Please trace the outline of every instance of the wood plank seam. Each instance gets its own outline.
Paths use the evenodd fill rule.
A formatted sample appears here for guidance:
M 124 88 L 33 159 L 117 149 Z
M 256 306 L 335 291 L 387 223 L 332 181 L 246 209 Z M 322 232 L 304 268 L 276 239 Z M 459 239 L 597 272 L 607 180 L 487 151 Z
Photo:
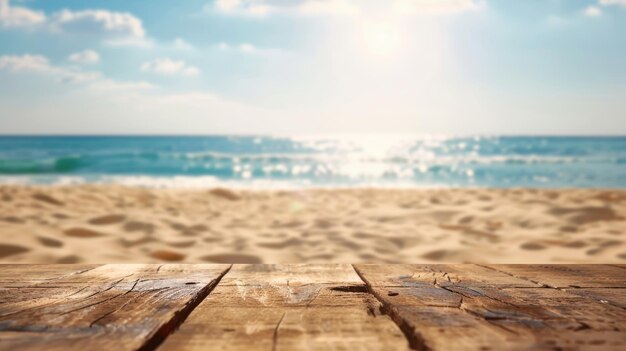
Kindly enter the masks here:
M 287 265 L 242 265 L 234 266 L 215 289 L 194 311 L 176 333 L 167 338 L 159 350 L 185 350 L 189 351 L 212 350 L 357 350 L 364 351 L 387 350 L 407 350 L 409 346 L 406 338 L 389 316 L 380 314 L 380 302 L 367 291 L 365 284 L 350 264 L 318 265 L 291 264 Z
M 222 278 L 229 272 L 233 265 L 230 265 L 227 269 L 222 272 L 216 279 L 204 287 L 191 299 L 187 302 L 183 308 L 176 312 L 168 322 L 163 324 L 155 331 L 137 351 L 151 351 L 156 349 L 172 334 L 184 323 L 187 318 L 196 307 L 209 296 L 212 291 L 218 286 Z M 160 270 L 161 266 L 159 266 L 157 270 Z
M 385 311 L 405 334 L 411 346 L 420 350 L 471 349 L 489 348 L 506 341 L 511 349 L 550 348 L 580 349 L 599 346 L 603 349 L 622 349 L 626 336 L 620 332 L 619 319 L 624 320 L 624 303 L 618 292 L 624 290 L 624 275 L 619 272 L 605 270 L 600 266 L 591 267 L 583 266 L 581 271 L 574 265 L 536 266 L 537 272 L 543 270 L 552 274 L 564 273 L 553 280 L 546 280 L 540 276 L 529 275 L 532 269 L 519 271 L 525 278 L 506 272 L 508 266 L 487 267 L 479 265 L 465 265 L 459 268 L 452 265 L 405 265 L 389 266 L 385 269 L 375 265 L 355 265 L 353 267 L 366 286 L 384 307 Z M 589 275 L 590 271 L 602 272 L 598 275 Z M 606 290 L 616 290 L 615 294 Z M 587 274 L 580 278 L 581 272 Z M 540 298 L 536 304 L 534 298 Z M 545 305 L 540 299 L 545 298 Z
M 59 280 L 75 275 L 79 275 L 87 272 L 99 267 L 99 265 L 93 267 L 81 270 L 74 272 L 69 273 L 65 275 L 52 278 L 48 279 L 45 279 L 41 282 L 47 282 L 45 283 L 55 280 Z
M 383 315 L 388 315 L 391 319 L 398 327 L 402 332 L 408 342 L 410 349 L 414 350 L 425 351 L 429 350 L 420 334 L 413 329 L 405 320 L 398 315 L 391 305 L 386 302 L 373 288 L 354 265 L 351 266 L 365 285 L 368 293 L 378 300 L 381 306 L 380 311 Z
M 425 351 L 431 350 L 426 343 L 425 338 L 420 334 L 419 330 L 415 330 L 409 323 L 400 316 L 390 303 L 383 298 L 364 277 L 355 265 L 352 265 L 356 272 L 366 285 L 369 292 L 379 301 L 382 306 L 382 313 L 389 315 L 402 331 L 406 338 L 411 348 L 416 350 Z M 433 278 L 432 285 L 436 287 L 447 291 L 460 297 L 459 303 L 456 308 L 473 317 L 486 322 L 494 327 L 505 331 L 506 333 L 517 334 L 515 331 L 498 324 L 468 309 L 464 308 L 464 298 L 472 298 L 471 296 L 467 296 L 460 292 L 438 284 L 437 278 Z M 485 296 L 496 301 L 517 307 L 509 302 L 498 299 L 491 296 Z M 449 283 L 451 278 L 445 273 L 445 275 Z M 387 286 L 388 288 L 394 286 Z

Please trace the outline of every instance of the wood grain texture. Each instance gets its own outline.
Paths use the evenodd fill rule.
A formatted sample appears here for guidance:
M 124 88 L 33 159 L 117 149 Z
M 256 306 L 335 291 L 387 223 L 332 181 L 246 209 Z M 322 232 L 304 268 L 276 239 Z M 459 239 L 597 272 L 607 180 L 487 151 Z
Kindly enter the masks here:
M 554 288 L 626 288 L 626 269 L 612 265 L 602 265 L 598 264 L 590 265 L 572 265 L 560 264 L 538 265 L 521 265 L 490 265 L 492 268 L 529 281 L 534 281 L 539 284 L 548 286 Z
M 407 342 L 400 330 L 389 317 L 380 314 L 378 301 L 366 291 L 364 284 L 350 265 L 235 265 L 218 286 L 194 311 L 180 329 L 166 340 L 162 346 L 162 350 L 400 350 L 409 348 Z
M 40 264 L 33 265 L 29 264 L 0 264 L 0 288 L 21 287 L 47 282 L 51 282 L 57 279 L 61 278 L 87 270 L 90 270 L 100 265 L 78 264 L 52 264 L 48 265 Z
M 502 267 L 467 265 L 355 265 L 356 269 L 366 282 L 369 288 L 383 303 L 388 312 L 407 334 L 414 348 L 441 350 L 538 349 L 577 349 L 618 350 L 626 348 L 626 311 L 622 308 L 545 285 L 536 279 L 545 268 L 539 265 L 534 274 L 532 265 L 523 266 L 524 271 L 523 278 L 501 271 Z M 614 278 L 598 277 L 588 279 L 595 285 L 611 284 L 624 278 L 624 273 L 612 272 L 618 275 Z M 559 270 L 575 269 L 575 267 L 560 266 Z M 595 273 L 600 274 L 596 267 Z
M 614 265 L 558 265 L 490 265 L 490 267 L 501 272 L 545 286 L 559 289 L 577 295 L 592 299 L 598 302 L 611 304 L 618 307 L 626 308 L 626 266 Z
M 195 303 L 204 298 L 230 266 L 226 265 L 101 265 L 72 271 L 70 266 L 59 268 L 59 273 L 47 272 L 55 279 L 28 278 L 26 282 L 18 274 L 11 280 L 7 278 L 7 269 L 0 270 L 5 272 L 3 283 L 0 287 L 2 302 L 0 306 L 0 350 L 134 350 L 155 344 L 170 333 L 180 319 L 193 308 Z M 42 267 L 33 267 L 33 275 L 38 277 Z M 28 276 L 28 267 L 20 267 L 20 272 Z M 56 267 L 49 267 L 52 272 Z
M 626 350 L 626 265 L 354 265 L 298 265 L 236 265 L 231 268 L 227 265 L 169 265 L 0 265 L 0 350 L 273 350 L 398 350 L 410 348 L 429 350 L 531 350 L 535 349 L 592 350 Z

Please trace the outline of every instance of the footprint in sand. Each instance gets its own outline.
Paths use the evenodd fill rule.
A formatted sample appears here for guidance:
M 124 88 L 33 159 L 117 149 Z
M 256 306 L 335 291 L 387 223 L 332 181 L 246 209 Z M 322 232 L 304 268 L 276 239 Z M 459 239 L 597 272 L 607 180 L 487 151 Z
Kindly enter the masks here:
M 20 218 L 13 216 L 10 216 L 6 217 L 0 218 L 0 220 L 10 223 L 24 223 L 24 220 Z
M 468 226 L 461 225 L 439 224 L 439 228 L 446 230 L 456 231 L 460 231 L 462 234 L 473 237 L 477 239 L 485 239 L 491 242 L 497 242 L 501 239 L 496 234 L 480 230 L 474 229 Z
M 263 262 L 259 257 L 251 255 L 232 253 L 228 254 L 221 254 L 209 255 L 201 257 L 200 259 L 209 262 L 215 263 L 252 264 L 258 264 Z
M 32 195 L 33 200 L 34 199 L 48 204 L 59 206 L 63 206 L 64 204 L 63 202 L 49 195 L 41 193 L 36 193 Z
M 197 242 L 194 240 L 188 240 L 186 241 L 179 241 L 165 242 L 166 245 L 177 248 L 187 248 L 192 246 Z
M 274 221 L 272 225 L 270 226 L 273 228 L 295 228 L 303 226 L 305 223 L 301 221 L 293 220 L 295 221 L 284 222 Z
M 105 236 L 106 234 L 101 233 L 96 231 L 84 228 L 70 228 L 72 229 L 65 230 L 64 233 L 66 236 L 78 238 L 92 238 Z
M 78 263 L 82 261 L 82 258 L 78 256 L 74 255 L 68 255 L 70 256 L 65 256 L 60 258 L 56 260 L 56 263 L 63 264 L 74 264 Z
M 528 242 L 521 245 L 520 244 L 520 248 L 527 250 L 534 251 L 546 249 L 546 246 L 543 245 L 538 243 Z
M 155 225 L 149 223 L 137 221 L 130 221 L 126 223 L 125 222 L 124 229 L 125 231 L 130 232 L 135 232 L 139 231 L 143 232 L 147 234 L 151 234 L 153 233 L 155 229 Z
M 341 246 L 349 249 L 355 251 L 359 251 L 363 249 L 363 246 L 356 242 L 347 239 L 342 237 L 332 236 L 327 238 Z
M 89 224 L 98 225 L 108 225 L 123 222 L 126 218 L 126 216 L 118 214 L 109 214 L 111 215 L 106 215 L 93 218 L 88 221 Z
M 361 260 L 365 261 L 374 262 L 378 262 L 379 260 L 380 259 L 376 256 L 370 253 L 363 253 L 358 255 Z
M 624 194 L 620 194 L 613 192 L 603 192 L 594 197 L 605 202 L 609 203 L 613 203 L 620 202 L 624 200 L 626 200 L 626 196 Z
M 335 226 L 336 225 L 332 220 L 326 219 L 317 219 L 314 224 L 315 227 L 321 229 L 329 229 Z
M 461 224 L 467 224 L 471 223 L 474 219 L 474 216 L 468 215 L 469 216 L 465 216 L 458 220 L 458 223 Z
M 220 237 L 206 237 L 202 239 L 204 242 L 211 243 L 220 242 L 224 240 L 224 238 Z
M 447 250 L 436 250 L 425 253 L 419 257 L 421 257 L 429 260 L 436 261 L 440 261 L 444 259 L 449 253 L 449 251 Z
M 165 261 L 181 261 L 187 256 L 183 254 L 178 252 L 167 250 L 157 250 L 150 253 L 150 256 L 157 259 Z
M 562 226 L 558 229 L 562 232 L 567 233 L 574 233 L 578 231 L 578 229 L 576 226 L 568 225 L 564 225 L 566 226 Z
M 222 188 L 216 188 L 209 191 L 210 194 L 216 197 L 232 201 L 240 200 L 241 196 L 230 190 Z
M 351 235 L 354 237 L 358 239 L 376 239 L 380 238 L 380 236 L 373 234 L 372 234 L 365 232 L 355 232 Z
M 292 238 L 287 240 L 279 242 L 268 242 L 258 243 L 257 246 L 265 248 L 274 249 L 282 249 L 293 246 L 298 246 L 304 244 L 304 241 L 300 239 L 296 238 Z
M 567 242 L 561 245 L 564 247 L 568 248 L 572 248 L 576 249 L 586 247 L 588 244 L 585 242 L 580 240 L 576 240 L 576 241 Z
M 0 244 L 0 259 L 10 256 L 19 254 L 24 253 L 30 251 L 30 249 L 26 247 L 16 245 L 8 244 Z
M 203 232 L 208 231 L 209 227 L 203 224 L 197 224 L 188 226 L 184 224 L 176 222 L 170 222 L 169 224 L 171 228 L 175 230 L 180 232 L 180 234 L 188 236 L 196 236 Z
M 122 238 L 118 241 L 121 245 L 128 248 L 129 247 L 145 244 L 156 241 L 157 240 L 153 238 L 142 233 L 129 233 Z
M 62 247 L 64 244 L 62 241 L 46 237 L 41 236 L 36 239 L 43 245 L 47 247 L 56 248 Z
M 602 252 L 607 248 L 621 245 L 622 243 L 621 241 L 617 240 L 608 240 L 601 243 L 600 244 L 597 248 L 591 249 L 586 252 L 586 255 L 593 256 L 591 255 L 596 255 Z
M 610 207 L 589 207 L 573 208 L 555 207 L 548 212 L 556 216 L 568 216 L 569 223 L 576 225 L 582 225 L 595 222 L 604 221 L 617 221 L 624 220 L 624 217 L 620 216 Z

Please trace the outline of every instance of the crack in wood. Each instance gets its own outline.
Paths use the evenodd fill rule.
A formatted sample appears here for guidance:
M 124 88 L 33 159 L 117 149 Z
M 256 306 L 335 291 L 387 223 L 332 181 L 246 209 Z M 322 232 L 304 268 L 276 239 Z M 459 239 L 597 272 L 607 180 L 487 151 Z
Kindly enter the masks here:
M 121 296 L 128 294 L 135 287 L 139 280 L 137 279 L 131 289 L 113 296 L 84 306 L 64 312 L 59 314 L 61 316 L 87 308 L 95 306 L 114 299 Z M 99 294 L 103 293 L 112 289 L 118 284 L 123 281 L 126 277 L 117 281 L 112 285 L 105 290 L 99 291 L 84 298 L 81 300 L 85 301 L 89 298 Z
M 149 290 L 147 291 L 141 292 L 141 293 L 131 299 L 128 300 L 123 304 L 117 308 L 106 313 L 96 319 L 90 323 L 89 327 L 92 328 L 96 323 L 113 314 L 121 310 L 130 303 L 134 301 L 140 297 L 149 293 L 153 292 L 153 290 Z
M 0 314 L 2 318 L 17 314 L 23 313 L 29 311 L 43 308 L 52 306 L 58 303 L 62 299 L 60 298 L 53 301 L 44 304 L 22 309 L 8 313 Z M 106 289 L 101 291 L 96 292 L 78 300 L 79 301 L 85 301 L 94 296 L 103 292 L 110 290 L 123 280 L 126 278 L 122 278 Z M 81 288 L 75 292 L 64 297 L 65 298 L 74 296 L 88 288 L 88 286 L 84 286 L 86 287 Z M 86 306 L 64 313 L 59 315 L 63 315 L 91 306 Z M 52 288 L 47 286 L 43 286 L 39 288 Z M 80 271 L 85 272 L 91 270 L 91 269 Z M 100 302 L 107 301 L 105 300 Z M 131 275 L 127 275 L 127 277 Z
M 132 301 L 145 294 L 150 292 L 152 291 L 147 291 L 139 294 L 133 298 L 128 300 L 123 304 L 117 308 L 113 310 L 106 313 L 100 317 L 90 323 L 89 328 L 93 327 L 94 324 L 108 316 L 122 309 Z M 138 277 L 133 285 L 129 291 L 117 296 L 124 296 L 128 294 L 133 291 L 138 283 L 139 283 L 140 279 Z
M 519 320 L 508 316 L 492 317 L 488 317 L 474 311 L 470 308 L 465 307 L 466 304 L 464 299 L 468 299 L 472 300 L 475 299 L 471 296 L 466 295 L 456 290 L 444 286 L 436 285 L 437 287 L 458 295 L 460 296 L 460 300 L 459 304 L 457 308 L 472 316 L 484 321 L 489 324 L 496 327 L 501 329 L 507 332 L 515 335 L 519 335 L 518 333 L 502 325 L 492 322 L 495 320 Z M 515 305 L 484 294 L 468 287 L 465 287 L 478 294 L 482 297 L 485 297 L 517 308 L 519 307 Z
M 283 320 L 286 314 L 284 311 L 280 319 L 276 325 L 273 331 L 272 338 L 272 351 L 276 351 L 277 350 L 278 332 L 278 331 Z
M 539 288 L 548 288 L 560 290 L 559 288 L 547 285 L 537 281 L 535 281 L 531 279 L 519 276 L 516 275 L 505 271 L 500 270 L 490 266 L 486 265 L 478 264 L 474 264 L 477 266 L 481 267 L 501 273 L 505 274 L 514 278 L 515 278 L 530 282 L 538 285 Z
M 97 268 L 101 266 L 96 266 L 94 267 L 93 267 L 81 270 L 74 272 L 69 273 L 61 276 L 51 278 L 43 279 L 42 282 L 47 282 L 55 280 L 57 280 L 69 277 L 75 275 L 79 275 L 88 272 Z

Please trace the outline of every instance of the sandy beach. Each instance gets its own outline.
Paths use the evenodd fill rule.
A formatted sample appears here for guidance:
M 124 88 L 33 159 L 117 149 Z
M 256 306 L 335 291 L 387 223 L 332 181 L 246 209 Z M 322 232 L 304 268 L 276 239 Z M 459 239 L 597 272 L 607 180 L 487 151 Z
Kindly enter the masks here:
M 239 191 L 223 189 L 156 189 L 103 185 L 67 186 L 12 186 L 0 186 L 0 261 L 21 263 L 189 262 L 244 263 L 466 262 L 509 263 L 626 263 L 626 190 L 446 189 L 416 190 L 365 189 L 274 191 Z

